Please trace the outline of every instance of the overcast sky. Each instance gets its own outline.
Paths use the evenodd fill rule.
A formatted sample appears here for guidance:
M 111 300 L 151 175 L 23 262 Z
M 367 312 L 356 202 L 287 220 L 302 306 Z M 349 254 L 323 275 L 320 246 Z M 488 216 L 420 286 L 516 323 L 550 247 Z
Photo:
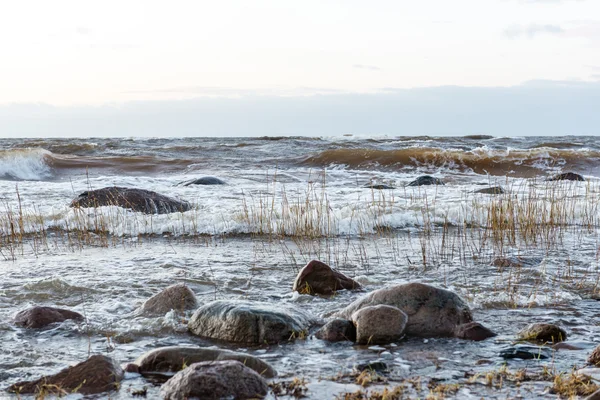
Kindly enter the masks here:
M 600 0 L 390 0 L 216 1 L 67 1 L 23 0 L 4 3 L 0 15 L 0 136 L 34 135 L 100 136 L 108 131 L 94 130 L 94 122 L 104 126 L 110 123 L 101 118 L 128 119 L 128 124 L 112 126 L 111 135 L 161 135 L 176 132 L 201 132 L 205 134 L 284 134 L 282 126 L 267 123 L 275 109 L 288 117 L 285 134 L 295 134 L 293 126 L 308 118 L 313 129 L 295 133 L 319 135 L 352 129 L 346 122 L 333 120 L 330 115 L 350 110 L 361 113 L 360 133 L 413 134 L 415 126 L 404 125 L 395 117 L 399 107 L 414 107 L 436 119 L 457 95 L 476 119 L 481 102 L 506 110 L 511 103 L 527 104 L 518 112 L 525 126 L 533 127 L 544 112 L 557 112 L 553 109 L 537 110 L 534 101 L 521 101 L 514 96 L 545 96 L 548 85 L 558 97 L 567 89 L 573 101 L 563 107 L 565 127 L 552 134 L 598 133 L 592 113 L 582 114 L 580 97 L 572 93 L 573 84 L 585 91 L 587 100 L 598 100 L 600 76 Z M 224 115 L 220 126 L 218 117 L 209 124 L 197 120 L 188 126 L 169 126 L 169 132 L 150 129 L 134 118 L 143 110 L 152 110 L 157 121 L 176 121 L 173 108 Z M 456 122 L 447 128 L 423 124 L 420 133 L 438 129 L 440 134 L 453 134 L 468 129 L 492 133 L 491 121 L 478 120 L 468 126 Z M 88 133 L 79 132 L 71 120 L 86 119 Z M 361 108 L 366 104 L 384 107 L 389 113 Z M 247 107 L 253 108 L 252 125 L 245 124 Z M 435 92 L 436 101 L 423 104 L 424 96 Z M 319 118 L 317 104 L 332 110 Z M 371 111 L 383 122 L 369 124 Z M 492 118 L 511 117 L 506 111 L 496 115 L 490 110 Z M 229 119 L 241 120 L 237 127 L 224 124 Z M 485 89 L 464 95 L 466 88 Z M 577 117 L 579 125 L 566 124 Z

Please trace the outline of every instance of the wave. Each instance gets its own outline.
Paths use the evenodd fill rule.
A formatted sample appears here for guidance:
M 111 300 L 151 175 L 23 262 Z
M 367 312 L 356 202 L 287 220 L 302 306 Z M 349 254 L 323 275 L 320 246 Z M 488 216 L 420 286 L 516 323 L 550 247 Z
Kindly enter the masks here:
M 11 180 L 43 180 L 52 177 L 53 173 L 48 161 L 52 153 L 44 149 L 38 149 L 25 148 L 21 149 L 4 150 L 0 151 L 0 179 Z
M 430 170 L 445 169 L 462 173 L 470 172 L 500 176 L 533 177 L 543 173 L 548 173 L 560 170 L 566 170 L 589 173 L 591 168 L 596 168 L 600 163 L 600 151 L 585 149 L 560 149 L 540 148 L 524 150 L 493 150 L 482 147 L 467 151 L 452 149 L 429 148 L 421 147 L 392 150 L 384 150 L 364 148 L 354 149 L 336 149 L 326 150 L 304 159 L 301 163 L 308 166 L 321 167 L 332 165 L 342 165 L 355 169 L 372 169 L 377 168 L 400 169 L 406 168 Z

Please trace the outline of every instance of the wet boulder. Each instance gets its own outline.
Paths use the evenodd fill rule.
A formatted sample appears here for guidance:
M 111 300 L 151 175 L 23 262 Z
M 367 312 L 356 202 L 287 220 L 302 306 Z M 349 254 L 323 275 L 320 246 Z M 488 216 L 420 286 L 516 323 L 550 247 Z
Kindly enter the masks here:
M 159 348 L 146 353 L 139 357 L 134 363 L 137 367 L 137 371 L 142 374 L 148 373 L 175 372 L 182 370 L 185 366 L 200 362 L 234 360 L 241 362 L 242 364 L 267 378 L 272 378 L 276 376 L 276 372 L 271 365 L 259 358 L 243 353 L 214 348 L 193 347 L 183 346 L 172 346 Z
M 351 321 L 337 318 L 329 321 L 315 333 L 315 337 L 319 339 L 332 342 L 345 341 L 356 341 L 356 327 Z
M 65 369 L 54 375 L 43 377 L 34 381 L 24 382 L 20 382 L 10 386 L 8 391 L 21 394 L 34 394 L 43 391 L 57 394 L 61 394 L 74 392 L 85 395 L 101 393 L 118 389 L 119 382 L 123 379 L 124 372 L 118 363 L 108 357 L 101 355 L 93 355 L 85 361 L 76 365 Z
M 197 301 L 195 296 L 191 289 L 186 284 L 177 284 L 168 287 L 159 293 L 153 296 L 142 305 L 140 312 L 145 315 L 163 315 L 172 310 L 181 311 L 195 309 L 197 306 Z
M 269 303 L 231 300 L 220 300 L 206 304 L 195 311 L 188 324 L 189 331 L 198 336 L 231 342 L 254 344 L 277 343 L 304 336 L 313 322 L 312 317 L 303 311 L 294 307 L 279 304 L 273 305 Z
M 166 400 L 184 400 L 193 398 L 204 399 L 255 399 L 264 397 L 268 391 L 268 385 L 264 378 L 251 369 L 244 366 L 241 362 L 232 360 L 224 361 L 202 362 L 193 364 L 176 374 L 163 385 L 160 392 L 162 398 Z
M 404 331 L 407 325 L 408 317 L 405 313 L 396 307 L 385 305 L 378 305 L 374 306 L 369 306 L 361 308 L 354 312 L 351 317 L 352 321 L 356 327 L 356 342 L 360 344 L 387 344 L 399 340 L 404 335 Z
M 505 191 L 502 187 L 498 186 L 494 187 L 483 188 L 475 191 L 474 193 L 483 194 L 493 194 L 491 195 L 503 194 L 506 192 Z
M 420 283 L 409 283 L 378 289 L 358 299 L 336 314 L 335 317 L 350 319 L 352 315 L 361 308 L 377 305 L 387 305 L 395 307 L 403 311 L 409 317 L 405 332 L 408 336 L 429 337 L 454 337 L 458 326 L 473 321 L 472 314 L 467 304 L 457 295 L 451 291 Z
M 501 270 L 508 268 L 522 268 L 526 267 L 531 268 L 539 266 L 543 261 L 543 259 L 538 257 L 530 257 L 514 256 L 509 257 L 500 257 L 495 259 L 491 264 Z
M 395 187 L 388 185 L 384 184 L 380 184 L 370 183 L 365 185 L 364 184 L 363 188 L 367 188 L 371 189 L 380 190 L 395 189 Z
M 225 182 L 220 179 L 215 177 L 207 176 L 208 177 L 203 177 L 189 181 L 183 183 L 183 186 L 198 185 L 223 185 L 227 183 Z
M 317 294 L 324 295 L 330 295 L 339 290 L 345 289 L 350 290 L 362 288 L 360 284 L 352 279 L 333 269 L 326 264 L 317 260 L 311 260 L 298 274 L 293 285 L 293 290 L 303 294 L 308 294 L 313 295 Z
M 596 347 L 588 357 L 587 362 L 595 366 L 600 366 L 600 345 Z
M 437 178 L 428 175 L 424 175 L 419 177 L 413 181 L 408 184 L 407 186 L 411 186 L 413 187 L 417 186 L 438 185 L 444 185 L 443 181 Z
M 542 323 L 533 323 L 521 330 L 518 334 L 518 339 L 528 341 L 544 343 L 556 343 L 561 342 L 567 339 L 567 332 L 562 328 L 554 324 Z
M 585 181 L 584 177 L 581 175 L 575 173 L 569 172 L 565 173 L 563 173 L 557 174 L 547 179 L 547 181 L 562 181 L 566 180 L 571 181 Z
M 464 324 L 458 325 L 455 329 L 454 335 L 456 338 L 468 340 L 481 341 L 498 335 L 492 331 L 488 328 L 477 322 L 470 322 Z
M 505 359 L 513 359 L 532 360 L 547 359 L 551 357 L 552 355 L 551 351 L 546 348 L 542 347 L 531 346 L 523 345 L 517 345 L 511 346 L 505 348 L 500 351 L 499 356 Z
M 15 316 L 13 321 L 15 325 L 32 329 L 38 329 L 54 323 L 58 323 L 67 320 L 83 321 L 84 319 L 83 315 L 69 310 L 51 307 L 39 306 L 35 306 L 18 312 Z
M 70 207 L 76 207 L 89 208 L 105 206 L 117 206 L 146 214 L 164 214 L 178 212 L 184 212 L 191 209 L 190 203 L 162 195 L 152 191 L 142 189 L 118 187 L 115 186 L 84 192 L 71 202 Z

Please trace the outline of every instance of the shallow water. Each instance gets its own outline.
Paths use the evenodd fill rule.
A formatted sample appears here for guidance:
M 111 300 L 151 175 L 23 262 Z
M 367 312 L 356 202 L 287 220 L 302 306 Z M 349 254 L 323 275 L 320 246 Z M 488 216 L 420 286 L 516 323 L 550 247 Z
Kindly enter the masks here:
M 2 155 L 0 219 L 0 355 L 0 386 L 53 373 L 97 353 L 109 355 L 125 365 L 152 348 L 178 344 L 217 346 L 252 353 L 270 362 L 280 374 L 276 381 L 306 378 L 308 399 L 330 398 L 361 389 L 350 375 L 355 364 L 383 360 L 391 368 L 385 376 L 391 385 L 407 384 L 407 395 L 424 398 L 429 392 L 428 382 L 460 383 L 460 391 L 445 398 L 557 398 L 548 392 L 551 383 L 537 379 L 517 385 L 506 381 L 502 388 L 488 387 L 483 376 L 506 365 L 512 372 L 525 368 L 532 374 L 542 372 L 544 367 L 564 372 L 584 366 L 587 356 L 600 340 L 600 328 L 596 321 L 600 305 L 595 299 L 599 277 L 598 202 L 600 195 L 592 152 L 600 150 L 595 138 L 558 139 L 540 138 L 534 140 L 476 137 L 447 140 L 438 138 L 324 139 L 289 138 L 268 139 L 112 140 L 4 140 L 4 152 L 40 146 L 46 150 L 25 151 L 25 158 Z M 416 281 L 446 287 L 460 294 L 474 311 L 475 319 L 500 334 L 484 342 L 407 338 L 388 346 L 354 346 L 350 343 L 328 344 L 313 338 L 273 346 L 245 347 L 201 339 L 188 334 L 185 321 L 191 315 L 172 312 L 157 318 L 138 317 L 135 310 L 148 298 L 173 283 L 186 282 L 202 303 L 218 299 L 242 299 L 294 304 L 323 319 L 365 293 L 387 285 Z M 327 152 L 351 149 L 353 158 L 367 148 L 387 156 L 399 148 L 437 148 L 441 155 L 463 148 L 473 157 L 483 145 L 489 152 L 525 154 L 530 149 L 553 148 L 550 158 L 534 153 L 517 172 L 508 177 L 486 175 L 474 168 L 458 165 L 404 161 L 405 165 L 366 161 L 343 163 L 342 159 L 322 161 Z M 191 201 L 195 209 L 184 213 L 150 216 L 113 207 L 73 210 L 68 204 L 79 192 L 111 185 L 144 188 Z M 516 333 L 530 322 L 553 322 L 563 326 L 580 350 L 556 350 L 548 360 L 503 360 L 498 353 L 513 343 Z M 329 299 L 295 294 L 290 289 L 299 268 L 312 259 L 321 259 L 364 284 L 364 292 L 341 292 Z M 85 314 L 86 323 L 67 322 L 43 331 L 26 331 L 9 323 L 14 314 L 34 304 L 64 307 Z M 540 224 L 556 224 L 533 235 L 492 237 L 490 213 L 509 204 L 522 207 Z M 134 374 L 128 374 L 120 390 L 109 395 L 114 399 L 134 398 L 132 392 L 146 386 L 149 398 L 157 398 L 159 387 Z M 588 182 L 544 182 L 543 177 L 566 166 L 584 173 Z M 409 188 L 403 186 L 421 173 L 430 172 L 447 182 L 445 186 Z M 500 255 L 526 257 L 532 264 L 507 268 L 492 266 L 492 261 Z M 178 183 L 207 174 L 228 182 L 217 186 L 182 186 Z M 474 194 L 473 190 L 500 183 L 508 193 L 496 196 Z M 370 181 L 394 185 L 394 190 L 376 190 L 362 187 Z M 421 390 L 404 380 L 422 376 Z M 580 152 L 578 157 L 564 158 L 555 152 Z M 529 176 L 534 163 L 537 177 Z

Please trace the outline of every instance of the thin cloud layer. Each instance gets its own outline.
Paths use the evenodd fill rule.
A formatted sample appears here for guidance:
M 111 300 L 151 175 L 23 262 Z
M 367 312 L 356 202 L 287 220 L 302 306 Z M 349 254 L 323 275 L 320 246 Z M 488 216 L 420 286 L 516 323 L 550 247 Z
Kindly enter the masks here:
M 504 33 L 508 37 L 512 39 L 522 37 L 534 38 L 536 36 L 542 34 L 549 34 L 556 35 L 561 34 L 565 32 L 563 28 L 559 25 L 547 24 L 531 24 L 526 26 L 520 25 L 513 25 L 506 29 Z

